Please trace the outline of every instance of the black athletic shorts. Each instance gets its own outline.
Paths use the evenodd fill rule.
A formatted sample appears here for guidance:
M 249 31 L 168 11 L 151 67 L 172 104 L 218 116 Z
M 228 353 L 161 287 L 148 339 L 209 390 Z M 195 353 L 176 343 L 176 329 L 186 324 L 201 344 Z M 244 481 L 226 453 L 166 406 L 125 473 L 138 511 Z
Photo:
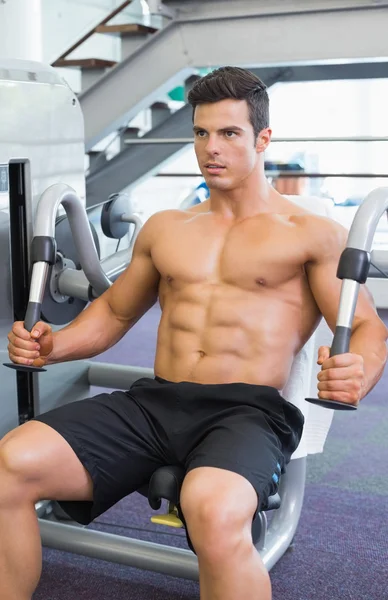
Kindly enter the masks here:
M 67 404 L 39 416 L 35 419 L 54 428 L 70 445 L 83 465 L 90 474 L 94 485 L 93 502 L 60 502 L 71 518 L 82 524 L 88 524 L 124 497 L 146 485 L 155 470 L 164 465 L 182 465 L 187 472 L 198 467 L 215 467 L 235 472 L 246 478 L 254 487 L 259 499 L 258 509 L 264 506 L 269 495 L 276 493 L 280 475 L 299 444 L 303 429 L 304 417 L 298 408 L 283 399 L 277 390 L 272 387 L 239 383 L 217 384 L 200 384 L 188 382 L 173 383 L 157 377 L 138 379 L 128 392 L 118 391 Z

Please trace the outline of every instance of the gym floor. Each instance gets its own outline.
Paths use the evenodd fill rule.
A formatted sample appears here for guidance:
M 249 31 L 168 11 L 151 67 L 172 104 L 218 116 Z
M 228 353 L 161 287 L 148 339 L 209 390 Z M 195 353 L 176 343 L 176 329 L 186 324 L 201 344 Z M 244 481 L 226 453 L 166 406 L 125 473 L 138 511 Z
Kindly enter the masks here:
M 388 479 L 387 475 L 388 455 L 388 367 L 381 380 L 355 414 L 336 413 L 324 453 L 309 457 L 304 505 L 294 545 L 271 571 L 274 600 L 382 600 L 387 597 L 388 565 Z M 199 585 L 195 582 L 86 558 L 53 550 L 43 549 L 43 572 L 40 585 L 33 599 L 42 600 L 190 600 L 199 600 Z M 184 531 L 154 525 L 148 520 L 152 512 L 146 499 L 136 493 L 121 502 L 92 524 L 91 528 L 164 544 L 187 548 Z M 153 363 L 159 309 L 155 306 L 118 345 L 96 359 L 100 361 L 151 367 Z M 388 310 L 380 314 L 388 326 Z M 93 394 L 102 390 L 94 389 Z

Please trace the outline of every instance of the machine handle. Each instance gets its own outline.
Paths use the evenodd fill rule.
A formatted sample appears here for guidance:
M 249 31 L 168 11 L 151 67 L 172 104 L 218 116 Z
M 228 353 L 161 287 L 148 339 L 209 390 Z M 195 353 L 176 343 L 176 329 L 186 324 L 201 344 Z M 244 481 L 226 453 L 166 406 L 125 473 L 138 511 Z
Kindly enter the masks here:
M 351 332 L 351 328 L 347 327 L 339 326 L 337 324 L 335 331 L 334 337 L 330 351 L 330 357 L 340 354 L 348 353 L 349 351 Z
M 350 339 L 351 335 L 351 328 L 340 326 L 336 326 L 335 332 L 332 345 L 330 351 L 330 357 L 349 352 Z M 326 408 L 337 410 L 357 410 L 357 406 L 340 401 L 331 400 L 316 398 L 306 398 L 305 400 L 310 403 Z
M 36 324 L 40 320 L 41 310 L 41 303 L 29 301 L 27 308 L 27 310 L 25 315 L 24 326 L 27 331 L 31 332 Z
M 29 300 L 25 316 L 24 326 L 27 331 L 31 332 L 38 321 L 40 320 L 43 297 L 46 285 L 47 277 L 50 264 L 48 261 L 37 261 L 33 266 L 30 289 Z M 21 365 L 14 363 L 2 363 L 7 367 L 22 372 L 45 372 L 46 369 L 38 367 L 26 365 Z

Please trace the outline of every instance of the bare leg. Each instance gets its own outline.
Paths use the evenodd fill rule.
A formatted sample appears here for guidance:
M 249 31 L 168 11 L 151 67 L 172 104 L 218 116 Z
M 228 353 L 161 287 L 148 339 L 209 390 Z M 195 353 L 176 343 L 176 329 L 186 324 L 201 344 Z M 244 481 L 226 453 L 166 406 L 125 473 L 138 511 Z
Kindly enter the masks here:
M 271 600 L 272 595 L 269 575 L 263 564 L 259 554 L 253 544 L 242 543 L 240 548 L 229 555 L 225 555 L 220 562 L 203 560 L 199 559 L 200 577 L 200 600 L 246 600 Z
M 38 525 L 33 505 L 26 503 L 20 505 L 12 510 L 0 510 L 0 596 L 6 600 L 29 600 L 38 584 L 41 573 L 41 545 Z
M 35 509 L 35 503 L 42 499 L 71 500 L 92 500 L 93 488 L 91 478 L 65 440 L 51 428 L 39 422 L 30 422 L 9 433 L 0 443 L 0 600 L 30 600 L 38 584 L 41 573 L 41 541 Z
M 252 519 L 257 506 L 257 495 L 251 484 L 239 474 L 222 469 L 207 467 L 200 467 L 190 471 L 184 480 L 181 493 L 181 507 L 187 523 L 189 534 L 198 557 L 200 580 L 200 600 L 271 600 L 272 594 L 269 575 L 252 541 Z

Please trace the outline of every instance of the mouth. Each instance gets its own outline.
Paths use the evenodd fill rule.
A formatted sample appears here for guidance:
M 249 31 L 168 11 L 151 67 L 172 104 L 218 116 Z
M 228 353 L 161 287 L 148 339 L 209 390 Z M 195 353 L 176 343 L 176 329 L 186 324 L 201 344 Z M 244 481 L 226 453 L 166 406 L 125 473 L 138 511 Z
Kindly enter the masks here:
M 208 163 L 206 164 L 205 165 L 205 169 L 211 174 L 218 174 L 222 172 L 225 168 L 224 166 L 216 163 Z

